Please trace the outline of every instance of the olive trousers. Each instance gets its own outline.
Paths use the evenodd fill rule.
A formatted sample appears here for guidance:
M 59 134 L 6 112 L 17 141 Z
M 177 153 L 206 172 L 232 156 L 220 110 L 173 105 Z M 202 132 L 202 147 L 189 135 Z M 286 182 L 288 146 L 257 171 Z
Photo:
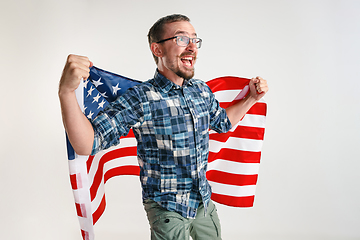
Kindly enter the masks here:
M 199 206 L 196 217 L 195 219 L 184 218 L 178 213 L 166 210 L 154 201 L 149 199 L 143 201 L 143 204 L 149 221 L 151 234 L 151 240 L 189 240 L 189 236 L 191 236 L 193 240 L 221 240 L 221 230 L 220 223 L 215 205 L 212 201 L 210 201 L 206 216 L 204 216 L 204 207 L 202 203 Z

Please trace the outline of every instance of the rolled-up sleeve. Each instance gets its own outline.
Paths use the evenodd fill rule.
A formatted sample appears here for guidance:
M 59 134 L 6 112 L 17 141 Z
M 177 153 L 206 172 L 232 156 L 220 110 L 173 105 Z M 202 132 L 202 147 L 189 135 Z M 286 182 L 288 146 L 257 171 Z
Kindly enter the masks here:
M 133 89 L 121 96 L 115 101 L 111 103 L 95 118 L 91 121 L 94 131 L 94 139 L 92 151 L 91 155 L 95 154 L 101 150 L 103 150 L 120 143 L 120 137 L 125 136 L 129 133 L 130 129 L 141 122 L 142 110 L 142 105 L 137 95 L 137 91 Z

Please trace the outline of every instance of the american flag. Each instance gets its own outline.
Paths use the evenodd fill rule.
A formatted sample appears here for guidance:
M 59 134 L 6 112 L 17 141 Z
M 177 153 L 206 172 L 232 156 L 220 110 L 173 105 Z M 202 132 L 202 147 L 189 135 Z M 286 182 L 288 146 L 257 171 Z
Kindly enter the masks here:
M 265 129 L 266 104 L 262 98 L 247 113 L 242 120 L 227 133 L 219 134 L 210 130 L 210 142 L 207 177 L 212 187 L 212 200 L 225 205 L 236 207 L 253 207 L 261 154 L 261 150 Z M 127 136 L 123 137 L 120 144 L 98 153 L 94 156 L 80 156 L 75 153 L 68 141 L 68 158 L 71 184 L 73 191 L 76 209 L 80 224 L 83 240 L 94 240 L 94 225 L 105 210 L 105 196 L 104 185 L 110 178 L 121 175 L 139 175 L 140 170 L 138 164 L 136 154 L 136 140 L 131 129 Z M 79 105 L 90 121 L 111 102 L 131 87 L 141 82 L 102 70 L 93 66 L 90 70 L 90 77 L 80 85 L 76 92 Z M 247 94 L 249 79 L 234 77 L 220 77 L 207 82 L 222 106 L 225 108 L 237 102 Z

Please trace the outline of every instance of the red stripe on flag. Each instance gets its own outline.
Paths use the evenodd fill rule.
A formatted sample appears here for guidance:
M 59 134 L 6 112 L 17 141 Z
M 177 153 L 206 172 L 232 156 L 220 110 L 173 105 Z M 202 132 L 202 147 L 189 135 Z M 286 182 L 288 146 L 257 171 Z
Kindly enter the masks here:
M 77 215 L 80 217 L 84 217 L 81 210 L 81 205 L 77 203 L 75 203 Z
M 266 116 L 267 110 L 267 104 L 263 102 L 258 102 L 252 106 L 248 111 L 246 114 L 248 114 L 261 115 Z
M 263 140 L 265 129 L 263 128 L 240 126 L 242 127 L 238 127 L 232 132 L 230 131 L 226 133 L 213 133 L 209 135 L 209 136 L 211 140 L 215 140 L 221 142 L 225 142 L 227 141 L 229 137 L 243 138 L 250 139 L 259 140 Z
M 93 218 L 93 224 L 95 224 L 98 220 L 105 210 L 106 202 L 105 198 L 105 194 L 104 194 L 100 203 L 98 207 L 95 212 L 94 212 L 92 216 Z
M 91 201 L 95 198 L 97 191 L 97 190 L 100 185 L 103 178 L 104 173 L 103 172 L 104 165 L 105 163 L 114 159 L 129 156 L 136 156 L 137 148 L 136 146 L 132 147 L 127 147 L 111 150 L 113 151 L 108 152 L 102 156 L 99 162 L 96 172 L 94 176 L 94 180 L 91 187 L 90 186 L 90 191 Z
M 209 152 L 208 163 L 209 161 L 209 163 L 218 159 L 229 160 L 229 161 L 247 163 L 260 163 L 261 153 L 262 152 L 254 152 L 237 150 L 231 149 L 223 148 L 217 153 Z
M 224 195 L 213 193 L 212 192 L 211 198 L 215 201 L 222 204 L 234 207 L 253 207 L 253 204 L 255 196 L 238 197 L 232 196 Z
M 80 203 L 75 203 L 76 207 L 77 215 L 81 217 L 85 217 L 86 219 L 87 215 L 86 206 L 84 203 L 78 204 Z
M 131 128 L 128 134 L 128 135 L 120 137 L 123 139 L 124 138 L 135 138 L 135 136 L 132 129 Z
M 95 156 L 96 155 L 91 156 L 91 154 L 87 160 L 86 165 L 87 163 L 87 173 L 89 173 L 93 160 Z
M 240 90 L 242 89 L 249 84 L 250 79 L 236 77 L 230 76 L 226 76 L 228 77 L 224 77 L 216 78 L 212 80 L 206 82 L 206 83 L 211 89 L 214 93 L 218 91 L 231 90 Z
M 81 233 L 83 240 L 89 240 L 89 233 L 88 232 L 81 229 Z
M 234 185 L 239 186 L 252 185 L 256 185 L 258 176 L 257 174 L 253 175 L 249 175 L 235 174 L 226 172 L 222 172 L 217 170 L 208 170 L 206 174 L 208 180 L 211 181 L 223 184 Z
M 104 183 L 106 183 L 108 179 L 109 179 L 116 176 L 125 175 L 132 175 L 139 176 L 140 174 L 140 167 L 138 166 L 123 166 L 119 167 L 113 168 L 107 171 L 104 175 Z
M 267 107 L 266 103 L 258 102 L 252 106 L 248 111 L 246 114 L 262 115 L 265 116 L 267 112 Z M 240 101 L 241 100 L 235 100 L 231 102 L 220 102 L 220 107 L 224 108 L 225 110 L 228 107 L 233 105 Z
M 71 174 L 70 177 L 70 182 L 73 190 L 74 190 L 78 189 L 77 182 L 77 178 L 76 174 Z

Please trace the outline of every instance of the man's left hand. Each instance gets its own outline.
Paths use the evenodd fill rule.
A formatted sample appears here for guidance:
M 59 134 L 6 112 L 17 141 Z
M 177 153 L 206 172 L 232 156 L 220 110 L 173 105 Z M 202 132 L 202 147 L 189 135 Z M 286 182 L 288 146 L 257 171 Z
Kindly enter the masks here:
M 259 100 L 267 93 L 268 89 L 267 81 L 264 79 L 258 76 L 259 77 L 253 78 L 251 79 L 249 84 L 250 90 L 250 97 L 251 97 L 257 101 Z

